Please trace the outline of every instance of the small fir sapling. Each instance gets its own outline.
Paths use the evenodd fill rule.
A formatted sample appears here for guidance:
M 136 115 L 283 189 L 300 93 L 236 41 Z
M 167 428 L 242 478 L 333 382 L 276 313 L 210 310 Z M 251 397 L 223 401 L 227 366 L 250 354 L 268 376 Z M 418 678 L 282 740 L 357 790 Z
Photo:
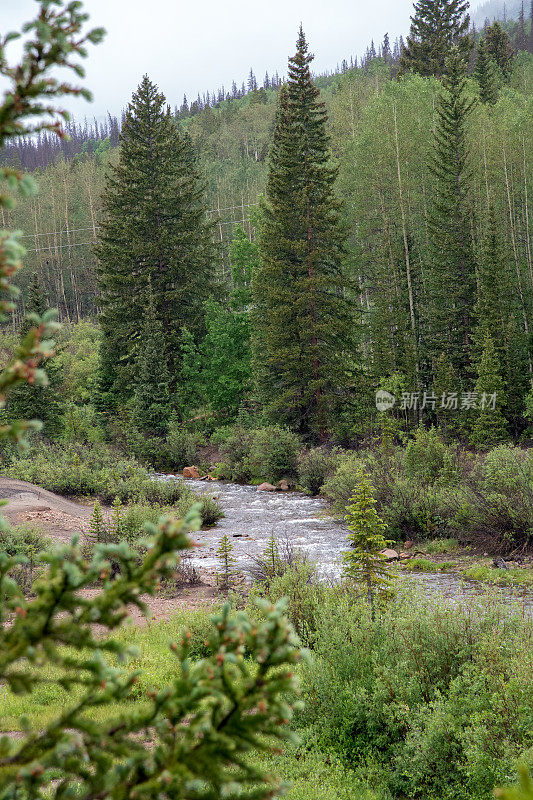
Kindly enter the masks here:
M 358 474 L 357 486 L 346 509 L 345 520 L 350 531 L 347 539 L 351 547 L 343 553 L 344 568 L 343 573 L 345 577 L 359 584 L 365 584 L 373 620 L 375 617 L 375 594 L 389 588 L 391 580 L 385 557 L 380 553 L 392 543 L 385 538 L 386 525 L 376 512 L 373 487 L 367 474 L 362 470 Z
M 237 567 L 237 561 L 232 554 L 234 547 L 225 533 L 221 540 L 216 553 L 219 564 L 219 569 L 216 574 L 216 580 L 218 588 L 223 592 L 227 592 L 234 587 L 239 575 Z

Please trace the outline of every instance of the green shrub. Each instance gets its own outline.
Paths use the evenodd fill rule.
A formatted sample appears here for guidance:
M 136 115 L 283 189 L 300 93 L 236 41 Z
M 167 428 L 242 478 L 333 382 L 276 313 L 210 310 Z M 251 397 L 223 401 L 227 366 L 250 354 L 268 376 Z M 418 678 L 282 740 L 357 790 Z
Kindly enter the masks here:
M 323 596 L 323 586 L 318 582 L 316 565 L 302 558 L 295 560 L 282 574 L 274 576 L 268 585 L 268 598 L 275 603 L 283 597 L 287 598 L 288 604 L 286 613 L 301 639 L 306 644 L 310 644 L 316 629 L 316 617 L 319 605 Z
M 301 445 L 297 436 L 286 428 L 273 425 L 258 429 L 252 429 L 236 425 L 229 429 L 221 429 L 210 440 L 217 444 L 231 475 L 231 479 L 238 482 L 247 482 L 268 480 L 275 482 L 284 477 L 296 477 L 298 453 Z
M 378 760 L 377 766 L 393 797 L 441 798 L 445 800 L 490 800 L 493 787 L 510 780 L 517 759 L 530 757 L 533 740 L 533 717 L 532 622 L 499 602 L 495 595 L 464 605 L 426 597 L 407 588 L 400 592 L 373 625 L 367 605 L 354 599 L 352 594 L 336 589 L 327 594 L 318 611 L 313 645 L 314 658 L 304 670 L 303 682 L 306 705 L 299 722 L 312 726 L 321 748 L 336 751 L 354 765 Z
M 126 541 L 133 543 L 146 537 L 144 527 L 146 523 L 156 524 L 160 517 L 167 514 L 185 517 L 195 504 L 200 504 L 199 512 L 203 525 L 213 525 L 224 516 L 219 504 L 213 496 L 206 493 L 198 495 L 187 486 L 176 505 L 163 505 L 155 503 L 149 504 L 134 504 L 126 506 L 121 510 L 120 521 L 121 532 Z
M 121 502 L 141 502 L 172 504 L 178 501 L 187 488 L 181 481 L 157 481 L 150 476 L 146 469 L 133 459 L 120 458 L 110 449 L 103 445 L 86 446 L 69 444 L 65 446 L 46 445 L 42 443 L 14 458 L 7 471 L 9 477 L 21 479 L 62 495 L 97 497 L 105 504 L 110 504 L 117 496 Z
M 196 434 L 191 432 L 181 425 L 175 417 L 172 417 L 169 424 L 166 442 L 166 451 L 168 459 L 172 469 L 179 469 L 196 463 L 198 459 L 198 448 L 201 438 Z
M 0 531 L 0 542 L 1 550 L 5 552 L 8 556 L 22 556 L 29 559 L 35 559 L 36 556 L 50 546 L 51 540 L 43 534 L 42 530 L 35 526 L 28 524 L 23 524 L 12 527 L 9 527 L 5 530 Z
M 264 479 L 275 482 L 284 477 L 296 477 L 298 455 L 301 445 L 297 436 L 286 428 L 276 425 L 272 425 L 267 427 L 254 431 L 249 458 L 252 477 L 260 480 Z
M 460 540 L 467 541 L 478 549 L 498 554 L 504 554 L 528 547 L 533 533 L 533 454 L 516 447 L 501 445 L 483 456 L 479 456 L 470 474 L 459 491 L 455 491 L 451 497 L 454 514 L 453 528 Z
M 329 451 L 321 447 L 303 451 L 298 458 L 298 476 L 299 484 L 313 496 L 315 496 L 319 494 L 327 478 L 333 474 L 338 463 L 341 452 L 337 450 Z
M 203 493 L 197 496 L 194 493 L 192 498 L 182 498 L 179 504 L 180 514 L 182 514 L 196 502 L 200 502 L 200 515 L 204 526 L 214 526 L 218 520 L 222 519 L 225 515 L 220 506 L 217 500 L 213 495 L 207 493 Z
M 358 482 L 358 478 L 364 466 L 363 461 L 358 456 L 353 453 L 347 453 L 340 457 L 340 462 L 332 475 L 325 480 L 322 489 L 322 494 L 328 498 L 332 503 L 333 512 L 344 517 L 345 509 L 351 497 Z
M 435 428 L 426 429 L 422 425 L 416 430 L 415 437 L 408 442 L 405 452 L 404 460 L 408 476 L 418 478 L 429 484 L 434 483 L 444 468 L 445 462 L 446 446 Z
M 253 433 L 250 429 L 236 425 L 231 428 L 219 430 L 217 434 L 212 437 L 213 444 L 218 444 L 221 453 L 231 473 L 231 479 L 237 482 L 249 482 L 252 477 L 252 473 L 249 461 L 249 456 L 252 445 Z

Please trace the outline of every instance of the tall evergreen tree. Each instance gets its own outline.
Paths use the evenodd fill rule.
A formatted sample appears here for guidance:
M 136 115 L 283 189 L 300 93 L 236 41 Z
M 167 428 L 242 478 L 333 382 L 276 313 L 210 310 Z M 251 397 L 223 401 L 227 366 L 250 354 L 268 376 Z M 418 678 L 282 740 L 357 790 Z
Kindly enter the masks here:
M 484 103 L 491 105 L 495 104 L 498 98 L 498 93 L 497 76 L 495 67 L 495 63 L 487 50 L 486 41 L 483 37 L 479 42 L 477 49 L 476 62 L 474 76 L 479 86 L 480 100 Z
M 279 97 L 260 237 L 260 265 L 254 274 L 253 285 L 254 306 L 253 313 L 255 375 L 258 392 L 268 417 L 291 426 L 300 433 L 314 440 L 326 438 L 329 420 L 333 417 L 345 386 L 346 350 L 350 350 L 352 324 L 350 299 L 345 294 L 345 278 L 343 270 L 344 236 L 339 217 L 340 204 L 333 193 L 337 170 L 331 165 L 324 104 L 318 100 L 319 91 L 313 84 L 310 69 L 311 58 L 304 34 L 300 28 L 296 55 L 289 60 L 289 78 Z
M 165 347 L 159 357 L 169 371 L 173 389 L 179 378 L 179 346 L 181 327 L 185 325 L 196 334 L 203 331 L 203 301 L 209 296 L 214 255 L 210 223 L 206 221 L 203 189 L 188 138 L 181 133 L 165 104 L 165 98 L 145 75 L 128 108 L 122 129 L 119 162 L 111 171 L 103 198 L 104 213 L 99 245 L 97 249 L 103 339 L 102 352 L 102 389 L 128 397 L 132 391 L 135 359 L 144 319 L 144 302 L 150 285 L 156 316 L 162 327 Z
M 470 16 L 467 14 L 468 0 L 419 0 L 415 5 L 415 12 L 411 19 L 411 29 L 400 58 L 400 71 L 403 75 L 411 70 L 425 76 L 433 75 L 441 76 L 445 73 L 447 55 L 454 44 L 463 59 L 467 60 L 473 44 L 469 35 Z
M 160 357 L 164 350 L 164 339 L 161 323 L 156 315 L 152 293 L 150 293 L 147 303 L 141 340 L 139 342 L 135 373 L 136 382 L 133 405 L 135 427 L 142 433 L 151 436 L 164 436 L 167 430 L 170 413 L 170 393 L 169 388 L 170 380 L 165 361 Z
M 492 25 L 488 26 L 485 32 L 484 38 L 488 55 L 491 57 L 500 69 L 505 79 L 508 80 L 510 76 L 514 56 L 511 41 L 509 36 L 497 20 Z
M 476 285 L 476 267 L 471 231 L 472 216 L 471 175 L 467 137 L 467 122 L 473 103 L 466 93 L 465 67 L 458 48 L 453 47 L 447 62 L 447 69 L 437 107 L 437 118 L 434 136 L 434 149 L 431 167 L 435 178 L 435 191 L 429 215 L 430 251 L 426 337 L 427 353 L 433 365 L 444 350 L 461 379 L 468 374 L 470 360 L 470 342 Z

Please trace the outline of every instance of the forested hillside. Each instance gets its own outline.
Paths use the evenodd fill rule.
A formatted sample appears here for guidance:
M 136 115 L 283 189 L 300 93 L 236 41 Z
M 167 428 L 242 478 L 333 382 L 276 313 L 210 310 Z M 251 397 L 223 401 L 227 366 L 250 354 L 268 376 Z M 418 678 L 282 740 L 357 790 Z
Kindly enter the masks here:
M 373 42 L 359 66 L 345 61 L 335 73 L 314 79 L 323 113 L 343 232 L 342 289 L 350 304 L 350 343 L 344 341 L 346 375 L 339 390 L 346 400 L 336 414 L 335 436 L 343 440 L 367 434 L 369 419 L 375 417 L 372 396 L 378 387 L 404 399 L 391 416 L 397 426 L 418 424 L 417 392 L 433 394 L 446 385 L 456 392 L 476 391 L 483 354 L 504 388 L 499 396 L 510 436 L 519 437 L 527 429 L 526 402 L 532 375 L 531 307 L 533 300 L 533 267 L 531 247 L 531 140 L 533 56 L 528 51 L 531 21 L 522 19 L 524 42 L 495 23 L 469 39 L 465 4 L 457 3 L 452 22 L 468 60 L 451 66 L 449 44 L 428 60 L 416 32 L 391 46 L 387 35 L 377 49 Z M 235 303 L 236 259 L 257 260 L 256 240 L 267 219 L 259 201 L 265 192 L 282 80 L 266 76 L 261 87 L 251 71 L 247 84 L 178 105 L 171 97 L 158 100 L 161 115 L 169 101 L 168 125 L 179 133 L 196 175 L 198 211 L 205 219 L 205 232 L 194 234 L 200 220 L 190 217 L 191 230 L 178 233 L 214 240 L 205 268 L 196 261 L 179 280 L 185 288 L 193 273 L 204 278 L 187 289 L 200 303 L 212 296 L 207 328 L 178 314 L 169 351 L 170 389 L 188 400 L 169 401 L 180 419 L 205 406 L 222 414 L 225 403 L 208 392 L 210 337 L 235 321 Z M 4 152 L 5 159 L 44 164 L 36 169 L 42 191 L 10 212 L 3 211 L 3 225 L 23 229 L 28 264 L 19 281 L 24 291 L 13 323 L 20 326 L 33 275 L 64 322 L 94 319 L 104 310 L 105 298 L 97 279 L 96 259 L 103 245 L 104 194 L 111 170 L 120 168 L 119 122 L 110 116 L 106 126 L 81 129 L 71 125 L 71 141 L 52 149 L 46 134 Z M 255 331 L 245 334 L 238 378 L 229 402 L 230 414 L 254 398 L 252 388 L 260 377 L 245 352 Z M 457 425 L 428 401 L 424 412 L 443 427 Z M 133 370 L 140 328 L 129 326 L 132 366 Z M 122 117 L 122 135 L 129 138 L 125 128 L 132 108 Z M 461 423 L 455 433 L 464 436 L 471 423 Z M 126 262 L 132 238 L 124 238 Z M 247 241 L 249 255 L 236 255 Z M 141 249 L 151 237 L 149 222 Z M 119 330 L 112 314 L 108 328 Z M 120 380 L 132 381 L 132 371 Z

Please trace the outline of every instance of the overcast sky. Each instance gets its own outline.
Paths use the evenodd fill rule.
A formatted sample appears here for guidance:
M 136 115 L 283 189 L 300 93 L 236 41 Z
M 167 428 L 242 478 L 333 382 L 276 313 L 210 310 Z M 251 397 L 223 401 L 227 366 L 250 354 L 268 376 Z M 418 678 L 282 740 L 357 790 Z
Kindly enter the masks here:
M 265 72 L 285 74 L 288 55 L 293 53 L 298 27 L 301 21 L 315 57 L 314 68 L 317 72 L 333 68 L 343 58 L 361 54 L 373 37 L 377 45 L 387 30 L 392 40 L 408 31 L 412 0 L 272 0 L 254 4 L 247 0 L 181 0 L 84 0 L 93 25 L 106 27 L 107 35 L 103 44 L 91 48 L 86 64 L 87 76 L 86 84 L 94 94 L 94 104 L 76 101 L 69 106 L 76 117 L 103 115 L 108 110 L 117 115 L 126 104 L 145 72 L 157 83 L 171 104 L 180 104 L 185 92 L 191 101 L 200 92 L 211 91 L 223 85 L 229 90 L 233 79 L 240 85 L 252 67 L 261 82 Z M 33 16 L 37 7 L 35 0 L 0 0 L 0 30 L 5 33 Z

